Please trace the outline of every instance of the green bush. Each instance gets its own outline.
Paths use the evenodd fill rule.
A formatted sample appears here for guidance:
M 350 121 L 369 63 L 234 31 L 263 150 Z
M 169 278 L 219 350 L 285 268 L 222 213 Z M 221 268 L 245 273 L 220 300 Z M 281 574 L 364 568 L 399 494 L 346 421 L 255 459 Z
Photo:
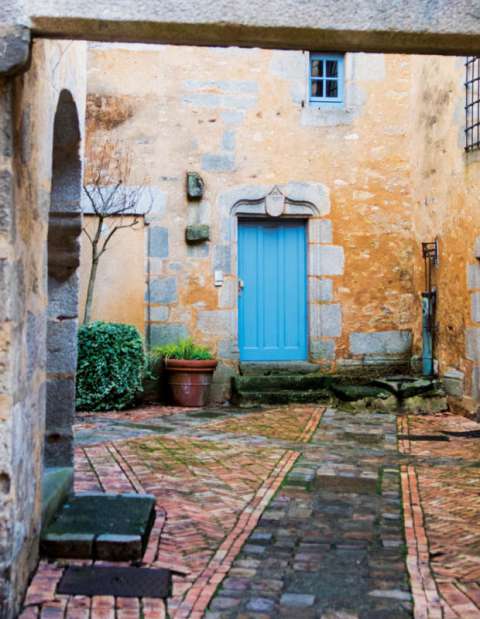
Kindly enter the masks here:
M 206 347 L 195 345 L 191 339 L 186 339 L 178 341 L 179 342 L 156 347 L 151 350 L 153 358 L 157 358 L 162 357 L 167 359 L 200 360 L 209 360 L 213 359 L 213 355 L 211 353 Z
M 78 333 L 78 361 L 76 383 L 76 410 L 94 411 L 121 410 L 133 405 L 137 394 L 143 391 L 142 383 L 146 367 L 145 355 L 141 335 L 133 325 L 109 323 L 98 321 L 81 326 Z

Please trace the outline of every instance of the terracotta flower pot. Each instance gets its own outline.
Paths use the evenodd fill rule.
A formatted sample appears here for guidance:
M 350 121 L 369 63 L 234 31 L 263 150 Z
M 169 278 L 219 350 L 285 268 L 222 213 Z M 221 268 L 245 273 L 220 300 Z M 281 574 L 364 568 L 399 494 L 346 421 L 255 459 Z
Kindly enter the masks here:
M 175 403 L 180 406 L 191 407 L 200 407 L 206 404 L 213 373 L 217 365 L 217 360 L 190 360 L 168 359 L 164 362 L 168 373 L 168 381 L 173 398 Z

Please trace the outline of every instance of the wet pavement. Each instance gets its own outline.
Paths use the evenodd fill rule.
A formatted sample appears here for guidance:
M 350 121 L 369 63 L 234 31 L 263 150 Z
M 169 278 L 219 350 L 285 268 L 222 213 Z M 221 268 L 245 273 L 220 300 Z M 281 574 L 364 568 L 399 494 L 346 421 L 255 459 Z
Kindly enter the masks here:
M 450 433 L 480 430 L 480 425 L 452 415 L 401 417 L 381 412 L 349 412 L 310 405 L 294 405 L 241 411 L 233 408 L 196 410 L 154 406 L 129 412 L 79 415 L 76 427 L 76 491 L 148 492 L 157 498 L 157 518 L 142 564 L 175 569 L 173 594 L 166 604 L 160 600 L 55 595 L 55 588 L 67 562 L 41 563 L 27 594 L 23 618 L 123 619 L 158 618 L 258 619 L 277 618 L 368 619 L 480 617 L 480 479 L 480 440 Z

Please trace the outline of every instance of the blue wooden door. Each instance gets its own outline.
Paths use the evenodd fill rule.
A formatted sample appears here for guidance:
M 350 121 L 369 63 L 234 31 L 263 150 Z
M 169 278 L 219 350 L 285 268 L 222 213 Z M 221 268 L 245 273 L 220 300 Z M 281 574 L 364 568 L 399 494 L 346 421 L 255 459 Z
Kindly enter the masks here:
M 279 361 L 302 360 L 307 358 L 306 247 L 305 223 L 295 221 L 276 223 L 278 222 L 263 221 L 240 221 L 238 239 L 238 275 L 240 279 L 239 294 L 239 336 L 240 358 L 245 361 Z

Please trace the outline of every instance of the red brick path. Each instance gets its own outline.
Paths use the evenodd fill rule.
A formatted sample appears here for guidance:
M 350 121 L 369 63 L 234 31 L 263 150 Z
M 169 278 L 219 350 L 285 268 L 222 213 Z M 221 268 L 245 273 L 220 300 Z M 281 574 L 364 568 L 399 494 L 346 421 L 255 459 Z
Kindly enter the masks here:
M 414 598 L 415 618 L 476 619 L 480 617 L 480 529 L 479 525 L 480 505 L 480 440 L 457 437 L 450 437 L 450 442 L 412 441 L 406 440 L 400 441 L 400 451 L 418 458 L 417 464 L 402 467 L 402 483 L 405 529 L 408 552 L 407 561 L 411 579 Z M 459 432 L 480 429 L 480 424 L 452 415 L 441 414 L 433 416 L 398 418 L 399 431 L 403 434 L 439 434 L 445 431 Z
M 267 445 L 253 445 L 249 442 L 203 440 L 197 437 L 177 437 L 157 435 L 76 448 L 75 491 L 135 492 L 150 493 L 157 497 L 157 517 L 143 562 L 147 566 L 173 568 L 185 576 L 174 576 L 173 598 L 168 601 L 168 614 L 175 619 L 200 619 L 218 586 L 228 572 L 235 558 L 298 456 L 298 451 Z M 67 562 L 42 562 L 28 591 L 21 619 L 138 619 L 163 619 L 167 610 L 162 600 L 115 598 L 100 596 L 92 598 L 60 596 L 55 594 L 55 589 Z M 320 421 L 323 409 L 311 406 L 286 408 L 268 412 L 265 424 L 279 427 L 283 415 L 288 421 L 288 430 L 282 429 L 282 439 L 301 442 L 307 442 Z M 259 428 L 262 423 L 257 413 L 241 416 L 244 432 L 262 435 Z M 158 417 L 158 408 L 151 413 Z

